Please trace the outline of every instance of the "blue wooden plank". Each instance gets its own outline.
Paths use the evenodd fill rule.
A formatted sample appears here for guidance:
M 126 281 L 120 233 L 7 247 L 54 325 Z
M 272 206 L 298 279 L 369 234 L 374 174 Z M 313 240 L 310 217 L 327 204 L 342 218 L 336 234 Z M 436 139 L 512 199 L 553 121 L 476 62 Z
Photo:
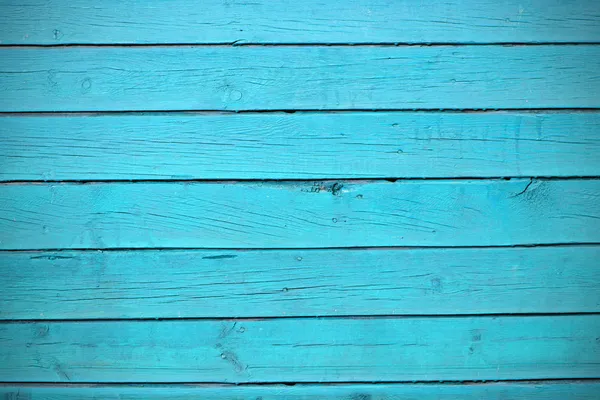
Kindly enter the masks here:
M 507 0 L 500 2 L 492 0 L 428 2 L 379 0 L 330 0 L 276 1 L 255 0 L 251 2 L 208 0 L 199 1 L 173 0 L 166 2 L 158 0 L 76 0 L 42 1 L 15 0 L 0 2 L 0 40 L 2 44 L 138 43 L 357 43 L 403 42 L 414 43 L 447 42 L 466 43 L 527 42 L 600 42 L 600 18 L 596 1 L 590 0 L 563 1 L 557 0 Z
M 600 117 L 599 113 L 547 112 L 428 113 L 403 112 L 357 113 L 307 113 L 291 114 L 198 114 L 102 116 L 37 116 L 3 117 L 0 121 L 0 180 L 11 180 L 216 179 L 303 179 L 383 177 L 451 177 L 600 176 Z
M 0 184 L 0 247 L 4 249 L 197 247 L 212 248 L 277 248 L 387 246 L 472 246 L 553 243 L 600 243 L 600 180 L 536 180 L 514 179 L 509 181 L 501 180 L 456 181 L 442 180 L 388 182 L 384 181 L 157 183 L 29 184 Z
M 311 400 L 315 399 L 334 400 L 477 400 L 485 399 L 490 400 L 526 399 L 531 400 L 597 400 L 600 389 L 600 384 L 596 381 L 575 381 L 555 382 L 508 382 L 472 384 L 374 384 L 296 385 L 233 386 L 219 385 L 168 385 L 121 386 L 43 385 L 14 385 L 0 386 L 0 394 L 7 400 L 97 400 L 104 399 L 153 400 L 158 399 L 181 400 L 216 399 L 239 400 L 257 399 L 270 400 Z
M 540 108 L 581 108 L 600 107 L 600 46 L 570 46 L 364 47 L 237 47 L 141 47 L 3 48 L 0 59 L 0 111 L 57 111 L 214 110 L 333 109 Z
M 0 307 L 0 319 L 41 319 L 228 317 L 322 316 L 359 315 L 390 315 L 594 312 L 600 312 L 600 269 L 596 267 L 600 256 L 600 246 L 561 246 L 532 248 L 353 250 L 223 251 L 125 251 L 0 252 L 0 281 L 3 285 Z
M 0 377 L 1 381 L 40 382 L 310 382 L 481 380 L 575 378 L 596 378 L 600 377 L 599 315 L 512 317 L 317 319 L 283 319 L 228 321 L 219 320 L 20 323 L 0 324 Z

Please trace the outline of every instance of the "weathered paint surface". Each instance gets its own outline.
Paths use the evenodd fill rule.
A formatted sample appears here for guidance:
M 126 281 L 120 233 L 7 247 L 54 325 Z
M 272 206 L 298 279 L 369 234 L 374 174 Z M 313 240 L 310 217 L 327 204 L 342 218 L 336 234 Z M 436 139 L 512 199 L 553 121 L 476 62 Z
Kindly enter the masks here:
M 250 2 L 233 0 L 206 0 L 190 5 L 189 0 L 104 0 L 96 3 L 85 0 L 40 0 L 35 2 L 14 0 L 0 3 L 0 40 L 5 44 L 90 44 L 129 43 L 133 44 L 208 43 L 216 44 L 225 43 L 341 43 L 479 43 L 600 42 L 600 17 L 595 0 L 507 0 L 500 2 L 494 0 L 426 2 L 387 0 L 290 0 L 276 1 L 254 0 Z
M 104 399 L 301 399 L 362 400 L 597 399 L 600 392 L 600 71 L 600 7 L 591 0 L 453 0 L 427 3 L 405 0 L 208 1 L 111 0 L 0 1 L 0 383 L 0 397 L 13 400 Z
M 229 114 L 198 114 L 180 113 L 155 115 L 45 116 L 11 116 L 0 118 L 0 180 L 124 180 L 135 179 L 154 180 L 177 179 L 316 179 L 342 177 L 371 178 L 444 178 L 467 177 L 600 176 L 600 115 L 595 112 L 503 112 L 468 113 L 404 112 Z
M 533 248 L 440 249 L 292 250 L 249 251 L 245 250 L 173 251 L 102 251 L 16 252 L 0 253 L 0 281 L 5 283 L 0 301 L 0 319 L 154 318 L 209 317 L 246 317 L 372 315 L 412 315 L 578 312 L 595 312 L 600 306 L 600 246 L 558 246 Z
M 0 111 L 161 111 L 184 110 L 338 110 L 407 109 L 600 108 L 600 47 L 594 45 L 552 46 L 498 46 L 320 47 L 316 46 L 256 47 L 130 47 L 4 48 L 0 64 L 0 86 L 4 89 L 0 100 Z
M 582 316 L 492 317 L 474 317 L 425 318 L 421 317 L 345 319 L 285 319 L 230 321 L 201 320 L 185 321 L 126 321 L 92 322 L 16 323 L 0 326 L 0 341 L 5 344 L 0 350 L 0 379 L 4 381 L 63 382 L 286 382 L 411 381 L 579 378 L 595 378 L 600 367 L 600 347 L 597 340 L 600 327 L 600 315 Z
M 344 181 L 312 182 L 162 183 L 25 184 L 9 184 L 0 186 L 0 249 L 107 248 L 290 248 L 385 246 L 471 246 L 600 242 L 600 180 L 554 180 L 514 179 L 512 180 L 443 181 L 351 182 Z

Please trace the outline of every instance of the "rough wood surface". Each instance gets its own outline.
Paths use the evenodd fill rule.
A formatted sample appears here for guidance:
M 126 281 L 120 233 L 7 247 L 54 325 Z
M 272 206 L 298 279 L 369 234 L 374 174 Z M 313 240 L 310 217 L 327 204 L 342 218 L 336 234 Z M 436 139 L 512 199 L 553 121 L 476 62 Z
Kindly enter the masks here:
M 567 108 L 582 108 L 600 107 L 600 46 L 579 45 L 575 46 L 526 46 L 356 47 L 129 47 L 4 48 L 0 60 L 0 111 L 80 111 L 191 110 L 360 109 Z
M 5 249 L 197 247 L 210 248 L 283 248 L 381 246 L 469 246 L 553 243 L 600 243 L 600 180 L 513 180 L 446 181 L 396 181 L 264 182 L 61 184 L 0 184 L 0 248 Z
M 600 347 L 598 343 L 600 315 L 588 316 L 440 318 L 286 319 L 230 321 L 217 320 L 24 323 L 0 324 L 0 377 L 1 381 L 67 382 L 322 382 L 440 380 L 485 380 L 575 378 L 598 378 L 600 369 Z
M 291 114 L 230 114 L 216 115 L 198 114 L 103 116 L 25 116 L 0 118 L 0 180 L 206 179 L 306 179 L 384 177 L 453 177 L 600 176 L 600 114 L 588 112 L 533 113 L 521 112 L 450 113 L 381 112 L 377 113 L 308 113 Z
M 600 384 L 596 381 L 565 381 L 563 382 L 525 382 L 466 384 L 373 384 L 297 385 L 293 386 L 281 385 L 247 386 L 165 385 L 140 386 L 40 385 L 32 386 L 26 385 L 0 386 L 0 394 L 7 400 L 156 400 L 160 399 L 179 400 L 215 400 L 219 399 L 234 400 L 312 400 L 316 399 L 335 400 L 511 400 L 523 399 L 532 400 L 597 400 L 597 395 L 600 391 Z
M 258 0 L 250 2 L 234 0 L 205 0 L 201 1 L 175 0 L 166 2 L 158 0 L 62 0 L 16 1 L 0 2 L 0 43 L 5 44 L 139 43 L 366 43 L 397 42 L 420 43 L 441 42 L 464 43 L 531 42 L 600 42 L 600 17 L 596 2 L 592 0 L 561 1 L 557 0 L 510 0 L 499 2 L 495 0 L 427 2 L 380 0 L 289 0 L 273 2 Z
M 534 248 L 350 250 L 233 251 L 118 251 L 4 252 L 0 253 L 0 280 L 3 284 L 0 311 L 0 319 L 157 318 L 200 317 L 240 317 L 444 314 L 600 312 L 600 269 L 596 267 L 600 256 L 599 246 L 561 246 Z

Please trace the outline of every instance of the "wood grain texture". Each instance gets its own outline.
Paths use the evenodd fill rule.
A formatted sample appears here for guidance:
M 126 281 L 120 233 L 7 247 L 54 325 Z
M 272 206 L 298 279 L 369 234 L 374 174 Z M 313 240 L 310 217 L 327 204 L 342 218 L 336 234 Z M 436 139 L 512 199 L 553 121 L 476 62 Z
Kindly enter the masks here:
M 0 60 L 0 111 L 82 111 L 191 110 L 362 109 L 515 108 L 600 107 L 600 46 L 571 46 L 363 47 L 212 47 L 146 47 L 124 48 L 102 47 L 40 48 L 4 48 Z
M 443 314 L 600 312 L 600 269 L 596 267 L 600 256 L 599 246 L 478 249 L 237 251 L 202 251 L 18 252 L 0 253 L 0 280 L 3 284 L 0 311 L 0 319 L 157 318 L 198 317 L 240 317 Z
M 0 180 L 208 179 L 302 179 L 386 177 L 600 176 L 600 115 L 596 113 L 528 113 L 524 112 L 448 113 L 381 112 L 377 113 L 309 113 L 290 114 L 199 114 L 103 116 L 34 116 L 4 117 L 0 119 Z
M 600 374 L 600 315 L 581 316 L 515 317 L 316 319 L 287 319 L 224 321 L 215 320 L 29 323 L 0 324 L 0 377 L 1 381 L 68 382 L 334 382 L 368 381 L 545 379 L 558 378 L 598 378 Z
M 197 1 L 177 0 L 166 2 L 158 0 L 105 0 L 99 3 L 88 0 L 35 1 L 20 0 L 0 3 L 0 40 L 2 44 L 140 43 L 372 43 L 389 42 L 427 43 L 434 42 L 473 43 L 521 42 L 600 42 L 600 18 L 597 5 L 593 0 L 579 0 L 566 2 L 558 0 L 508 0 L 501 3 L 491 0 L 467 1 L 453 0 L 441 2 L 422 3 L 411 1 L 371 0 L 315 0 L 270 2 L 263 0 L 249 2 L 209 0 Z
M 294 385 L 234 386 L 173 385 L 165 386 L 158 385 L 146 386 L 84 386 L 80 385 L 58 386 L 43 386 L 15 385 L 0 386 L 0 396 L 7 400 L 153 400 L 158 399 L 181 400 L 215 400 L 219 399 L 236 400 L 260 399 L 265 400 L 311 400 L 315 399 L 336 400 L 514 400 L 522 399 L 533 400 L 597 400 L 597 395 L 600 391 L 600 384 L 596 381 L 567 381 L 565 382 L 533 382 L 529 383 L 507 382 L 472 384 L 379 384 Z
M 351 247 L 358 246 L 456 246 L 555 243 L 600 243 L 600 180 L 515 180 L 445 181 L 399 181 L 394 183 L 383 181 L 277 182 L 65 184 L 5 184 L 0 186 L 0 245 L 2 249 L 104 248 L 168 247 L 253 248 Z

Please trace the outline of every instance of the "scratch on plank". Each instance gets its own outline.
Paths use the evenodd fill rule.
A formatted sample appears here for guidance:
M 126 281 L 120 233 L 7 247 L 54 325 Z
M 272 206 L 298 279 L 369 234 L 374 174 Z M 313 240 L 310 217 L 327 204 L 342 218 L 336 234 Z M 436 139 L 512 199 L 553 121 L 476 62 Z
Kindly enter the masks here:
M 526 193 L 527 191 L 533 183 L 535 181 L 531 177 L 529 182 L 524 189 L 520 192 L 510 197 L 513 198 L 518 197 Z
M 61 380 L 71 381 L 70 380 L 70 378 L 60 365 L 61 364 L 57 364 L 54 366 L 54 370 L 55 372 Z
M 71 259 L 75 257 L 68 256 L 50 255 L 41 255 L 39 256 L 31 256 L 30 258 L 31 260 L 38 259 L 52 260 L 67 259 Z
M 237 324 L 237 322 L 235 322 L 230 326 L 229 326 L 226 324 L 224 324 L 218 337 L 220 338 L 218 339 L 222 339 L 228 336 L 235 328 Z
M 230 259 L 235 258 L 238 256 L 236 255 L 230 255 L 224 254 L 226 255 L 222 255 L 208 256 L 202 257 L 202 259 L 209 259 L 213 260 L 218 259 Z

